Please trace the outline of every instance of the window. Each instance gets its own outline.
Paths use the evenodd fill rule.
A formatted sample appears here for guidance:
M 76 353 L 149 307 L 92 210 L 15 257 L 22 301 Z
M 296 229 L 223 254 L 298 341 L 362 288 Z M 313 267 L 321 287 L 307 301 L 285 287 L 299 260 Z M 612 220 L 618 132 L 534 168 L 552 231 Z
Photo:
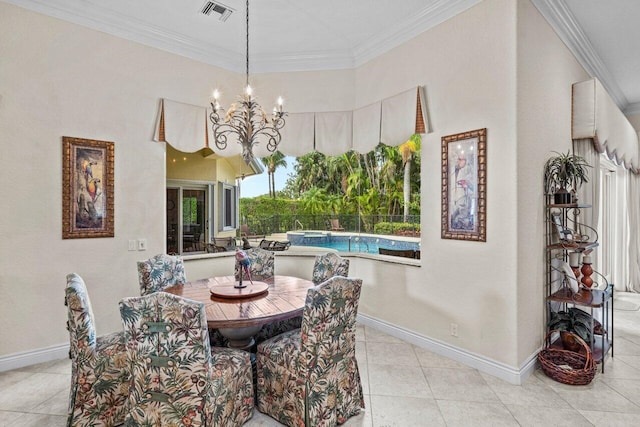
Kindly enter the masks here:
M 212 184 L 184 181 L 168 181 L 166 193 L 167 244 L 167 253 L 174 253 L 179 254 L 205 251 L 205 242 L 210 241 L 212 219 L 210 213 L 214 212 L 212 192 L 214 188 Z
M 219 229 L 221 231 L 232 230 L 237 228 L 238 220 L 238 196 L 237 187 L 226 183 L 220 183 L 220 217 L 221 219 Z

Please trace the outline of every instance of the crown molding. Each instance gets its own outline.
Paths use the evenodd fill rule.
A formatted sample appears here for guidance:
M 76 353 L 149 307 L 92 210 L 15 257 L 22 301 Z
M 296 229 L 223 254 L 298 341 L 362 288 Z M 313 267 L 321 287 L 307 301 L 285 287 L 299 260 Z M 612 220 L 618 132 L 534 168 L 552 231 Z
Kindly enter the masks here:
M 2 0 L 8 3 L 39 13 L 93 29 L 121 38 L 125 39 L 222 68 L 244 74 L 244 55 L 168 30 L 164 27 L 155 26 L 119 13 L 103 8 L 96 4 L 92 4 L 91 14 L 77 8 L 77 0 L 59 0 L 55 5 L 43 0 Z
M 625 110 L 629 102 L 584 32 L 569 9 L 564 0 L 530 0 L 555 31 L 560 38 L 580 63 L 591 76 L 598 78 L 621 110 Z
M 631 115 L 640 114 L 640 102 L 635 102 L 637 103 L 632 103 L 628 104 L 624 111 L 625 115 Z
M 114 36 L 129 40 L 239 73 L 244 73 L 244 55 L 171 31 L 164 27 L 156 26 L 107 9 L 96 4 L 91 4 L 91 12 L 79 10 L 77 0 L 58 0 L 55 5 L 45 0 L 2 0 L 20 7 L 110 34 Z M 423 9 L 405 21 L 397 24 L 353 49 L 292 53 L 281 55 L 252 55 L 252 73 L 323 70 L 336 69 L 352 69 L 384 53 L 480 2 L 482 0 L 439 0 Z
M 359 66 L 392 49 L 408 41 L 422 33 L 432 28 L 481 2 L 483 0 L 440 0 L 427 6 L 406 20 L 385 31 L 380 32 L 377 36 L 371 38 L 354 48 L 354 60 L 355 66 Z

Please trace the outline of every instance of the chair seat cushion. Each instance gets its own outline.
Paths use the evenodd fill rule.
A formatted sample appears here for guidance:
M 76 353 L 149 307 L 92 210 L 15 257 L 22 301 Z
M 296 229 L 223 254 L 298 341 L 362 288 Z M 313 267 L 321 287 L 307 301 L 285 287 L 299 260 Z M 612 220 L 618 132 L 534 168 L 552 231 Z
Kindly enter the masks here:
M 264 354 L 267 357 L 276 363 L 286 368 L 290 369 L 298 365 L 298 358 L 300 353 L 301 339 L 301 329 L 295 329 L 272 338 L 265 341 L 258 346 L 258 353 Z

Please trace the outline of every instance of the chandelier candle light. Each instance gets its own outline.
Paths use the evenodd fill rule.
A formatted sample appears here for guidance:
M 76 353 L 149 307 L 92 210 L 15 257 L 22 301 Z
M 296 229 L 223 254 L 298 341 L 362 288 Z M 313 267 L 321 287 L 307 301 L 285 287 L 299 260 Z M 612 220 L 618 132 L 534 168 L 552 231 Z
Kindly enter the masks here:
M 284 127 L 286 113 L 283 109 L 283 100 L 280 96 L 277 101 L 277 105 L 273 110 L 272 119 L 268 118 L 262 107 L 256 102 L 252 95 L 252 89 L 249 83 L 249 0 L 246 0 L 246 87 L 245 92 L 238 101 L 232 104 L 227 113 L 223 116 L 224 110 L 218 102 L 219 94 L 217 88 L 213 94 L 213 99 L 211 103 L 212 111 L 209 117 L 212 124 L 212 130 L 216 147 L 220 150 L 226 149 L 228 141 L 236 139 L 242 148 L 242 157 L 247 165 L 254 159 L 253 146 L 263 141 L 267 143 L 266 147 L 269 152 L 275 152 L 281 140 L 280 130 Z

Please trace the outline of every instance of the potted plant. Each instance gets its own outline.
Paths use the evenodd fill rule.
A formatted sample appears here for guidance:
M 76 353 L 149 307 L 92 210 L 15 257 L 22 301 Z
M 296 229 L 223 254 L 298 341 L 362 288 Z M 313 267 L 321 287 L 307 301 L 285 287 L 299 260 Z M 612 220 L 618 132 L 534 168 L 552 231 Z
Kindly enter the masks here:
M 559 204 L 567 204 L 572 203 L 571 192 L 575 193 L 582 184 L 588 182 L 587 169 L 590 166 L 583 157 L 572 154 L 568 151 L 566 154 L 555 152 L 556 156 L 549 158 L 545 164 L 545 189 L 548 194 L 554 194 L 554 203 Z
M 561 339 L 565 348 L 574 351 L 578 351 L 581 346 L 569 332 L 575 334 L 585 341 L 589 345 L 591 341 L 591 315 L 574 307 L 566 311 L 552 312 L 550 320 L 548 324 L 548 329 L 560 331 Z M 594 329 L 598 326 L 594 321 Z

